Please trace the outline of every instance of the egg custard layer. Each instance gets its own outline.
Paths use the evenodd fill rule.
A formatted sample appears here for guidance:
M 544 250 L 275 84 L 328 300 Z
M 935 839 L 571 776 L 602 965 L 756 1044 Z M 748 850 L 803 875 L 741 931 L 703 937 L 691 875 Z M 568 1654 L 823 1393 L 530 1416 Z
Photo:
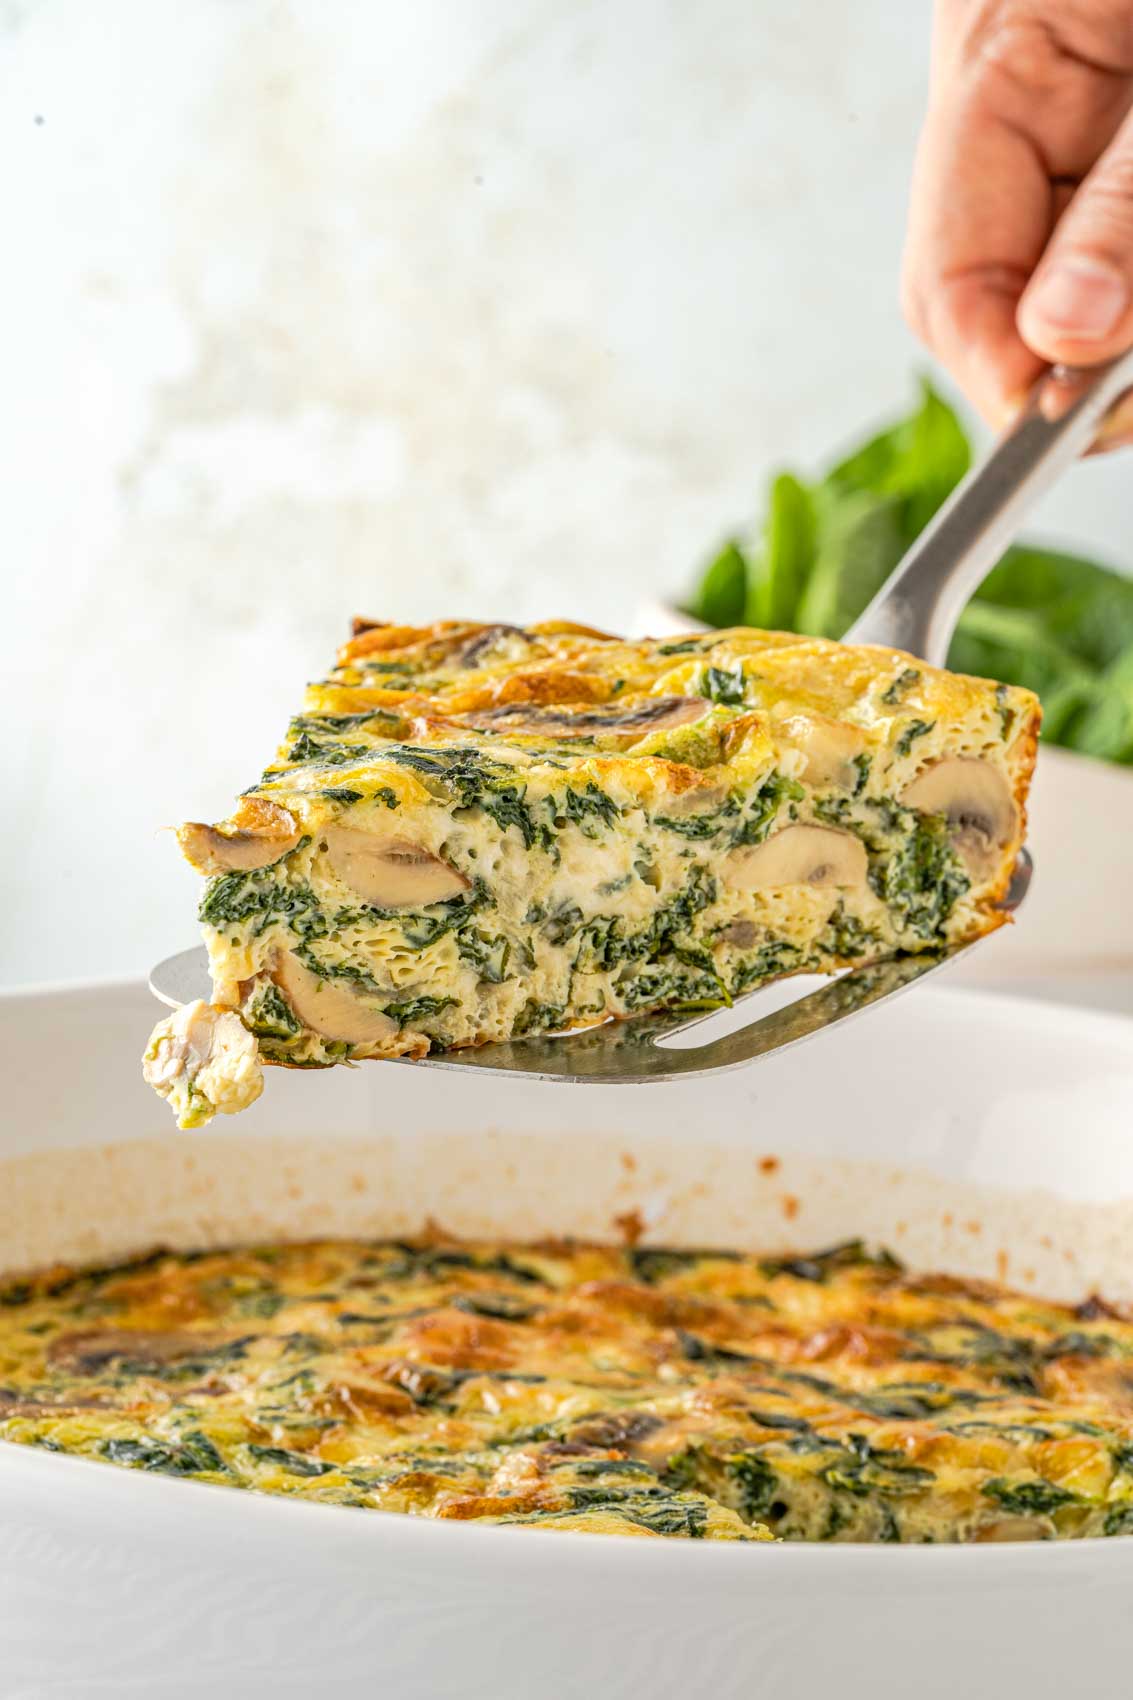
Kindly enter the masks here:
M 187 859 L 209 878 L 200 911 L 213 976 L 213 1002 L 192 1004 L 158 1026 L 145 1056 L 145 1073 L 188 1128 L 251 1103 L 262 1087 L 261 1062 L 305 1067 L 476 1044 L 667 1008 L 709 1010 L 774 977 L 951 946 L 994 929 L 1025 829 L 1024 804 L 1035 756 L 1040 707 L 1030 692 L 929 668 L 899 652 L 741 629 L 673 641 L 626 642 L 562 622 L 521 628 L 443 622 L 425 629 L 361 624 L 326 681 L 312 685 L 273 763 L 226 823 L 185 825 L 178 834 Z
M 978 1282 L 906 1273 L 892 1257 L 852 1242 L 812 1256 L 771 1258 L 720 1252 L 557 1244 L 475 1244 L 432 1238 L 411 1243 L 330 1242 L 151 1257 L 104 1271 L 58 1271 L 0 1288 L 0 1438 L 174 1476 L 355 1507 L 547 1529 L 738 1540 L 956 1542 L 1133 1534 L 1133 1320 L 1095 1298 L 1074 1309 Z

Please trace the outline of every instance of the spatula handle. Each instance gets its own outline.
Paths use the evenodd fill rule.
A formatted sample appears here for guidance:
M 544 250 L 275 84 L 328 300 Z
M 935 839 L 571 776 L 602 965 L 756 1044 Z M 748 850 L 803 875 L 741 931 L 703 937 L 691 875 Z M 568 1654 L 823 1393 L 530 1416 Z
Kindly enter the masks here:
M 1039 379 L 1021 413 L 983 460 L 966 477 L 910 549 L 889 580 L 844 637 L 844 642 L 881 644 L 908 651 L 934 665 L 945 666 L 950 641 L 967 600 L 1014 539 L 1032 506 L 1095 441 L 1102 423 L 1125 391 L 1133 387 L 1133 351 L 1097 368 L 1054 369 Z

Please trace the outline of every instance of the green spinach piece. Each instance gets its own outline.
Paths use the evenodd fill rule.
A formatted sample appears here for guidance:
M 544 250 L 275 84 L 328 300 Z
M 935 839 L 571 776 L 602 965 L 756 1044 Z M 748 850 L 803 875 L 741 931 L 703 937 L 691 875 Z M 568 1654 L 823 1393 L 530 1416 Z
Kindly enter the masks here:
M 103 1456 L 115 1463 L 174 1476 L 181 1476 L 212 1471 L 226 1471 L 226 1466 L 212 1442 L 199 1431 L 190 1431 L 179 1443 L 127 1437 L 109 1438 L 102 1442 L 100 1448 Z
M 698 694 L 721 706 L 738 706 L 744 704 L 746 683 L 742 664 L 738 664 L 732 671 L 712 666 L 705 669 L 697 688 Z
M 384 1013 L 392 1019 L 397 1021 L 400 1027 L 438 1013 L 457 1004 L 457 999 L 450 997 L 422 996 L 417 998 L 388 1004 L 384 1006 Z
M 573 822 L 585 836 L 592 839 L 601 836 L 600 828 L 613 826 L 621 816 L 621 810 L 611 797 L 592 781 L 588 781 L 584 789 L 580 790 L 568 785 L 560 797 L 549 798 L 548 802 L 556 827 L 568 821 Z
M 296 1036 L 303 1028 L 277 986 L 270 982 L 259 987 L 246 1013 L 247 1024 L 255 1036 L 285 1040 Z
M 227 925 L 240 925 L 251 919 L 259 919 L 257 933 L 277 919 L 293 925 L 312 920 L 319 912 L 318 899 L 306 884 L 290 884 L 270 877 L 277 863 L 267 868 L 218 876 L 207 883 L 198 912 L 199 921 L 217 928 Z
M 919 719 L 911 722 L 901 733 L 896 741 L 894 748 L 897 755 L 902 757 L 909 754 L 915 741 L 931 732 L 935 726 L 936 722 L 925 722 Z
M 272 1464 L 297 1477 L 312 1478 L 332 1473 L 337 1466 L 284 1448 L 249 1443 L 248 1451 L 257 1462 Z
M 868 878 L 873 888 L 893 910 L 900 926 L 907 927 L 927 942 L 939 941 L 956 902 L 970 889 L 970 881 L 948 837 L 946 821 L 936 816 L 919 816 L 912 832 L 891 853 L 872 859 Z
M 995 1501 L 1007 1511 L 1021 1515 L 1049 1515 L 1068 1505 L 1081 1503 L 1078 1495 L 1053 1483 L 1043 1480 L 1021 1482 L 1003 1478 L 995 1478 L 983 1484 L 982 1493 Z
M 919 682 L 922 676 L 917 668 L 905 668 L 890 684 L 881 695 L 881 702 L 887 706 L 898 706 L 907 692 Z

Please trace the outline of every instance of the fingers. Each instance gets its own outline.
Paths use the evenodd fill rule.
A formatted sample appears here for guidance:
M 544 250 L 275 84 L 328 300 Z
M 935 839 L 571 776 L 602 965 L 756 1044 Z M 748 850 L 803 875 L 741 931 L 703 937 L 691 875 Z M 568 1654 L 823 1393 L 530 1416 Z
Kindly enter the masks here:
M 997 425 L 1013 413 L 1051 356 L 1055 341 L 1030 318 L 1032 277 L 1042 261 L 1076 188 L 1106 149 L 1116 152 L 1133 96 L 1133 6 L 1113 2 L 1067 7 L 1053 0 L 1016 4 L 998 0 L 937 0 L 931 103 L 915 171 L 903 283 L 904 307 L 911 324 L 987 417 Z M 1095 275 L 1090 283 L 1096 298 L 1103 287 Z
M 1070 203 L 1020 301 L 1017 326 L 1027 346 L 1046 361 L 1088 365 L 1113 357 L 1133 345 L 1133 120 L 1128 118 Z
M 910 323 L 991 423 L 1001 424 L 1040 372 L 1043 360 L 1021 335 L 1016 320 L 1020 298 L 1047 244 L 1053 221 L 1053 194 L 1044 164 L 1022 130 L 1001 120 L 986 104 L 966 93 L 936 107 L 930 115 L 919 147 L 913 185 L 909 234 L 903 272 L 903 304 Z

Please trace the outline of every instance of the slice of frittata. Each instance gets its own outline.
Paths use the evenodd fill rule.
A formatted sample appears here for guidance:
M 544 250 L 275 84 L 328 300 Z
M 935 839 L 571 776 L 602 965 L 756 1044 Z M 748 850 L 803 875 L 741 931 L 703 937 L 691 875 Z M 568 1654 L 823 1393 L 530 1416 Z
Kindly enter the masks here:
M 227 822 L 179 829 L 186 858 L 209 878 L 200 911 L 213 974 L 213 1005 L 194 1004 L 158 1026 L 146 1054 L 146 1075 L 190 1127 L 244 1106 L 260 1092 L 259 1061 L 299 1066 L 405 1055 L 593 1023 L 664 1007 L 712 1008 L 772 978 L 965 942 L 995 928 L 1022 836 L 1041 711 L 1030 692 L 932 669 L 902 653 L 740 628 L 676 641 L 627 642 L 560 621 L 527 628 L 448 622 L 416 628 L 360 623 L 327 680 L 311 685 L 275 761 Z

